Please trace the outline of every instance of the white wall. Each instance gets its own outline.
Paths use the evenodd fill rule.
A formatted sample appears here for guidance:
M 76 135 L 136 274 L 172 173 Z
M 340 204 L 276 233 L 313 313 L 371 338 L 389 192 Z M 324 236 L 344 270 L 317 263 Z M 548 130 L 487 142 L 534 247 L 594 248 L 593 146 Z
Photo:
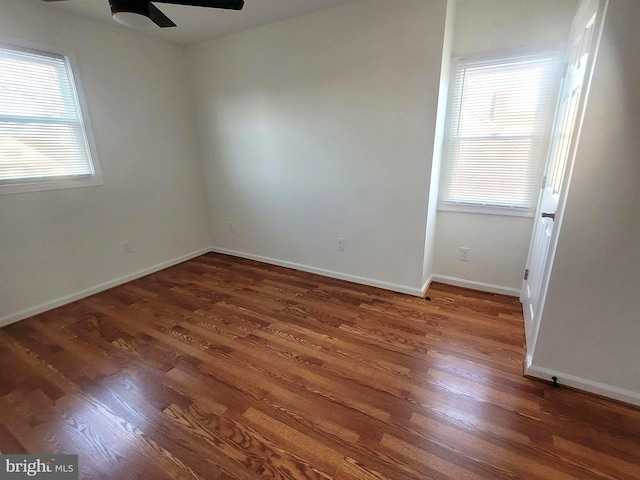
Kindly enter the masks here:
M 281 263 L 300 264 L 305 268 L 419 294 L 422 286 L 425 236 L 447 2 L 443 0 L 390 2 L 386 0 L 362 0 L 197 45 L 190 50 L 198 101 L 198 124 L 204 158 L 212 238 L 215 248 Z M 336 237 L 345 238 L 345 252 L 336 250 Z
M 525 266 L 533 223 L 531 218 L 438 211 L 437 221 L 434 271 L 438 280 L 484 289 L 519 295 Z M 458 2 L 455 26 L 453 53 L 455 57 L 475 54 L 490 53 L 526 47 L 550 45 L 567 42 L 570 26 L 578 4 L 578 0 L 465 0 Z M 458 257 L 459 247 L 470 247 L 470 262 L 459 262 Z
M 568 38 L 570 27 L 580 0 L 460 0 L 456 20 L 453 50 L 454 56 L 459 56 L 533 46 L 565 42 Z
M 185 70 L 184 52 L 178 47 L 138 35 L 117 27 L 98 23 L 58 11 L 43 4 L 21 0 L 0 0 L 0 35 L 75 50 L 104 177 L 104 186 L 0 196 L 0 324 L 18 319 L 82 292 L 209 246 L 203 189 L 200 177 L 194 125 Z M 129 240 L 134 251 L 125 257 L 122 246 L 123 240 Z
M 562 224 L 548 292 L 541 321 L 530 373 L 548 378 L 555 373 L 561 383 L 565 383 L 640 405 L 640 137 L 637 132 L 640 121 L 640 58 L 637 53 L 640 37 L 636 22 L 640 15 L 640 4 L 635 0 L 615 0 L 610 2 L 601 45 L 596 64 Z
M 532 226 L 532 219 L 527 217 L 518 217 L 439 211 L 437 219 L 438 224 L 435 263 L 435 270 L 438 275 L 447 276 L 443 280 L 454 284 L 460 279 L 464 280 L 460 285 L 467 286 L 475 286 L 480 289 L 492 290 L 506 294 L 519 295 L 525 265 L 527 257 Z M 470 247 L 468 262 L 459 261 L 459 247 Z

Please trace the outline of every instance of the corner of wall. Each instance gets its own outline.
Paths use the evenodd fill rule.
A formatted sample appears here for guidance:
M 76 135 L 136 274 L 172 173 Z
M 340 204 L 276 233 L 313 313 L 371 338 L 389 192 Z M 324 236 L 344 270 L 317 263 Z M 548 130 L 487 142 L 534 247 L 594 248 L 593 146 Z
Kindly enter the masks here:
M 457 0 L 447 0 L 447 6 L 441 65 L 440 66 L 440 77 L 433 154 L 431 167 L 424 250 L 422 278 L 423 286 L 430 284 L 434 271 L 433 267 L 434 263 L 435 245 L 437 222 L 437 206 L 439 195 L 439 189 L 447 109 L 451 67 L 451 61 L 455 24 Z

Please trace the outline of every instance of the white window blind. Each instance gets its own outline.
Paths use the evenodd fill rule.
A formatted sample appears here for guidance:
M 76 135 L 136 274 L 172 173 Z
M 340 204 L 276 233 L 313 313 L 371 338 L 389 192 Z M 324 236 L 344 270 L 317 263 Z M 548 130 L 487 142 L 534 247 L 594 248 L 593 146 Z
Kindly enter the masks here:
M 449 205 L 514 209 L 525 211 L 534 210 L 537 198 L 540 167 L 545 157 L 547 136 L 552 120 L 557 67 L 557 56 L 549 54 L 478 61 L 461 61 L 456 66 L 450 111 L 449 130 L 441 195 L 441 207 Z
M 10 184 L 42 182 L 90 177 L 94 175 L 94 169 L 68 58 L 61 55 L 17 48 L 0 46 L 0 186 Z

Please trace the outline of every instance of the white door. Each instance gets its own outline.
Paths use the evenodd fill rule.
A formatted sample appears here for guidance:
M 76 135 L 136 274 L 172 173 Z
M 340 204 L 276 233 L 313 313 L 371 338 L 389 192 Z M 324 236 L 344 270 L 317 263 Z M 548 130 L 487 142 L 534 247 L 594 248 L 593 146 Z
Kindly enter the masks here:
M 535 220 L 521 297 L 524 312 L 528 362 L 534 348 L 547 287 L 563 205 L 580 128 L 592 69 L 601 33 L 608 0 L 583 0 L 573 22 L 565 70 L 551 142 L 542 189 Z

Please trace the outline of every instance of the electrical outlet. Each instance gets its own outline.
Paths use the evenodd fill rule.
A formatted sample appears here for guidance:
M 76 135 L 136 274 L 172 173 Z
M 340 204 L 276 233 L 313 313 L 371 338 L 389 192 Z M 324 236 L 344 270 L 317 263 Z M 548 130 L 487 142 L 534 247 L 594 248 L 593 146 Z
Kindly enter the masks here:
M 469 256 L 470 248 L 468 247 L 460 247 L 459 250 L 459 261 L 466 262 L 470 261 L 469 260 Z
M 123 244 L 123 253 L 126 254 L 131 254 L 133 251 L 133 249 L 129 241 L 128 240 L 124 240 L 122 246 Z
M 234 233 L 235 233 L 234 226 L 232 222 L 228 222 L 228 224 L 229 232 Z
M 337 238 L 337 250 L 340 251 L 344 251 L 345 249 L 345 242 L 344 238 Z

